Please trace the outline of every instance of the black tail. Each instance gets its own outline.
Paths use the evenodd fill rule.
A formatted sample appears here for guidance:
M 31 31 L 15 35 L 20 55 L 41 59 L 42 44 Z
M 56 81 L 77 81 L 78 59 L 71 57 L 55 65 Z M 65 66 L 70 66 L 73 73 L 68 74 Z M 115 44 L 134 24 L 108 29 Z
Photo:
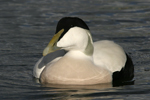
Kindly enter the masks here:
M 119 85 L 120 82 L 122 86 L 122 83 L 131 82 L 134 76 L 134 66 L 132 61 L 130 57 L 126 54 L 127 60 L 125 66 L 120 70 L 122 71 L 117 71 L 113 73 L 113 83 L 114 87 L 116 83 L 116 85 Z

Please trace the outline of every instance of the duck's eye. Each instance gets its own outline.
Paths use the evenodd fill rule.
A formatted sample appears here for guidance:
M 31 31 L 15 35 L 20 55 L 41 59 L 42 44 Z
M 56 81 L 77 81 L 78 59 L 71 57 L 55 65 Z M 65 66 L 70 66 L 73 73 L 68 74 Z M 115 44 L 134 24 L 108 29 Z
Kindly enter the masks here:
M 71 27 L 74 27 L 74 25 L 71 25 Z

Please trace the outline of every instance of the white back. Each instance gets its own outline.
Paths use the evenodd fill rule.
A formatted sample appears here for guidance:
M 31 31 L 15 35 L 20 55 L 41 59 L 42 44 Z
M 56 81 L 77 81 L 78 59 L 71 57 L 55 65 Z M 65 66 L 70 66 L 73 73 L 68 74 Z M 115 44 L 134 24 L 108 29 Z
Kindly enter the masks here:
M 93 56 L 94 62 L 96 65 L 105 67 L 109 70 L 113 72 L 118 71 L 119 71 L 125 66 L 126 60 L 126 58 L 127 60 L 126 55 L 124 51 L 121 46 L 120 46 L 112 41 L 105 40 L 101 40 L 103 41 L 94 42 L 94 52 Z

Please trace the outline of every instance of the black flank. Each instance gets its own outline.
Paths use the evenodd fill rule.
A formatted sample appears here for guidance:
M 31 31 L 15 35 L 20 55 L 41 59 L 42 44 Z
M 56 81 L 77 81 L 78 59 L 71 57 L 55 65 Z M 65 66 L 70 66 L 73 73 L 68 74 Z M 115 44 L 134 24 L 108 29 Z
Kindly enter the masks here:
M 127 60 L 125 65 L 126 66 L 122 68 L 121 71 L 117 71 L 113 73 L 113 86 L 124 85 L 123 83 L 128 84 L 129 81 L 129 84 L 134 84 L 134 81 L 132 80 L 134 76 L 134 66 L 132 61 L 130 57 L 126 54 Z

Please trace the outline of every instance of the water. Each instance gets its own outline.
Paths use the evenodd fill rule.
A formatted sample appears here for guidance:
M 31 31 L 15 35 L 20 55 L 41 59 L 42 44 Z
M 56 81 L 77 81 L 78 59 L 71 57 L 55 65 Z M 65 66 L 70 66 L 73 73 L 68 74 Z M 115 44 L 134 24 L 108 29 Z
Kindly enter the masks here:
M 52 0 L 0 0 L 0 90 L 0 99 L 8 99 L 22 100 L 26 99 L 29 100 L 40 99 L 44 100 L 45 99 L 74 100 L 78 99 L 89 100 L 110 99 L 141 100 L 145 100 L 150 98 L 150 45 L 150 2 L 149 0 L 89 0 L 91 1 L 83 0 L 73 0 L 75 1 L 63 0 L 60 1 Z M 81 18 L 87 23 L 91 30 L 94 41 L 106 39 L 112 40 L 120 44 L 131 57 L 133 60 L 135 67 L 135 85 L 127 85 L 116 87 L 112 87 L 111 85 L 107 84 L 88 86 L 59 86 L 61 85 L 42 86 L 38 83 L 32 78 L 32 70 L 34 65 L 38 59 L 42 56 L 42 52 L 44 48 L 48 43 L 55 31 L 55 27 L 59 19 L 65 16 L 76 16 Z

